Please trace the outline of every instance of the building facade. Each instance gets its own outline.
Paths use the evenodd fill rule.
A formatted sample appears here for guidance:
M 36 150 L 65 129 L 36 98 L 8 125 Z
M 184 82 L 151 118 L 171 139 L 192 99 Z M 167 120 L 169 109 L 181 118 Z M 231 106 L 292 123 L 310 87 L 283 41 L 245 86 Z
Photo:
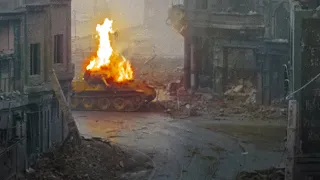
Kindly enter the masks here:
M 320 118 L 319 109 L 319 90 L 320 84 L 318 76 L 319 76 L 319 55 L 320 51 L 319 47 L 320 41 L 320 2 L 316 0 L 309 0 L 293 1 L 290 1 L 290 55 L 293 66 L 292 71 L 292 82 L 290 85 L 295 93 L 291 98 L 293 101 L 288 105 L 291 106 L 289 119 L 287 137 L 288 135 L 288 155 L 286 179 L 290 180 L 309 179 L 320 179 L 320 127 L 318 119 Z
M 71 0 L 28 0 L 24 1 L 0 0 L 0 7 L 0 95 L 0 159 L 1 164 L 0 171 L 0 179 L 8 179 L 17 176 L 20 172 L 24 172 L 30 165 L 34 163 L 40 153 L 49 151 L 54 145 L 62 142 L 67 135 L 66 126 L 53 92 L 50 78 L 50 74 L 54 68 L 66 97 L 69 97 L 71 89 L 71 81 L 74 75 L 74 66 L 71 61 Z
M 279 92 L 271 88 L 271 84 L 281 81 L 281 77 L 275 75 L 280 75 L 281 69 L 276 72 L 272 72 L 272 61 L 270 66 L 266 63 L 264 59 L 273 58 L 278 59 L 276 63 L 285 62 L 284 57 L 289 55 L 288 47 L 289 21 L 289 4 L 287 0 L 275 0 L 271 1 L 255 0 L 228 0 L 224 1 L 218 0 L 186 0 L 180 5 L 181 1 L 175 0 L 171 13 L 169 13 L 169 17 L 174 28 L 184 36 L 185 42 L 184 84 L 186 89 L 191 89 L 195 90 L 200 86 L 211 87 L 214 93 L 223 94 L 226 90 L 228 85 L 233 77 L 245 79 L 249 76 L 254 77 L 252 81 L 257 88 L 258 94 L 257 96 L 261 103 L 263 98 L 273 92 Z M 279 52 L 267 51 L 273 42 L 276 46 L 277 50 L 280 48 Z M 270 103 L 272 98 L 269 95 L 264 102 Z M 275 79 L 271 80 L 274 74 Z M 280 93 L 274 96 L 279 97 Z

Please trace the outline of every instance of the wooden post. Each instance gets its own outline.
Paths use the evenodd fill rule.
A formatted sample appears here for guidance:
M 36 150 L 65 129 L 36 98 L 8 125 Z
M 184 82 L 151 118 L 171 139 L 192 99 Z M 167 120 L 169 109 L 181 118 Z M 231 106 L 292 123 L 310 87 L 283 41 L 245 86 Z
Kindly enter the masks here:
M 288 117 L 287 136 L 287 141 L 286 146 L 287 152 L 285 176 L 285 180 L 294 180 L 295 158 L 298 144 L 297 140 L 298 128 L 298 102 L 295 100 L 290 100 L 289 102 L 288 113 Z

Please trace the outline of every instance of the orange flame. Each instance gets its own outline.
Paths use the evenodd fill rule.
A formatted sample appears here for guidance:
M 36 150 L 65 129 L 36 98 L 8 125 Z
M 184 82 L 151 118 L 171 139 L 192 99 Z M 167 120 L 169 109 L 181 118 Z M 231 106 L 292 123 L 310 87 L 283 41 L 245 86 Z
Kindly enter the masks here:
M 133 79 L 133 72 L 132 67 L 129 61 L 128 61 L 122 56 L 114 52 L 112 47 L 110 38 L 110 34 L 113 33 L 112 27 L 113 21 L 106 18 L 103 24 L 97 24 L 96 31 L 98 32 L 99 42 L 99 47 L 97 53 L 97 55 L 91 58 L 88 66 L 87 64 L 86 70 L 95 71 L 106 74 L 108 78 L 112 79 L 117 82 L 122 82 Z

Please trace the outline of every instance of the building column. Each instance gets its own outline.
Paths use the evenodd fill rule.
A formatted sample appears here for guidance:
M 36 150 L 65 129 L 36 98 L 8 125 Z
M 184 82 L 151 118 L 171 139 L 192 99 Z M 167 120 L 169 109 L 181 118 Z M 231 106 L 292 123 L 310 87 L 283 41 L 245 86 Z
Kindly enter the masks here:
M 296 155 L 298 150 L 299 144 L 299 138 L 297 137 L 299 132 L 297 131 L 299 122 L 298 121 L 298 102 L 295 100 L 291 100 L 289 101 L 288 114 L 287 137 L 286 147 L 287 151 L 287 154 L 285 168 L 285 180 L 293 180 L 298 179 L 297 174 L 299 175 L 299 174 L 296 169 Z
M 191 57 L 191 71 L 190 75 L 191 87 L 192 92 L 196 91 L 195 90 L 196 77 L 194 76 L 196 76 L 195 71 L 195 45 L 193 42 L 190 47 Z
M 190 39 L 187 37 L 185 37 L 184 40 L 184 74 L 183 81 L 184 87 L 186 90 L 190 89 L 190 74 L 191 58 L 191 54 Z
M 218 43 L 220 42 L 216 42 L 214 45 L 214 81 L 214 89 L 215 93 L 220 94 L 218 95 L 223 95 L 224 92 L 223 89 L 224 73 L 223 68 L 224 70 L 223 55 L 223 47 Z
M 197 42 L 195 38 L 193 36 L 190 48 L 191 64 L 191 75 L 190 73 L 191 88 L 192 92 L 195 92 L 197 89 L 199 83 L 198 82 L 198 72 L 197 65 L 199 60 L 199 56 L 198 50 L 199 50 Z
M 229 49 L 227 48 L 223 48 L 223 75 L 222 84 L 222 88 L 223 94 L 226 90 L 227 86 L 229 78 L 228 79 L 229 75 L 229 71 L 228 73 L 229 68 L 229 64 L 228 60 L 229 54 Z

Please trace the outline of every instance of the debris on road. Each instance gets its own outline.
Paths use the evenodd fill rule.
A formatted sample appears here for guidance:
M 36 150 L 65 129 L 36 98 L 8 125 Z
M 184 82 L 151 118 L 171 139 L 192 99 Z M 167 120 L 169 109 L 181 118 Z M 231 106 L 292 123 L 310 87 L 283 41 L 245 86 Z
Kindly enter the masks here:
M 253 172 L 240 172 L 237 176 L 236 180 L 284 180 L 285 175 L 284 170 L 285 169 L 272 168 L 271 169 L 263 170 L 257 170 Z
M 125 151 L 117 146 L 99 138 L 95 138 L 91 139 L 83 139 L 81 146 L 77 148 L 66 147 L 57 152 L 47 153 L 43 155 L 33 168 L 35 172 L 29 171 L 31 172 L 26 179 L 35 180 L 47 179 L 58 180 L 80 180 L 85 179 L 98 180 L 102 180 L 106 179 L 111 180 L 124 180 L 128 177 L 132 178 L 132 174 L 136 174 L 140 172 L 145 172 L 139 176 L 147 176 L 153 167 L 147 158 L 136 155 L 133 152 Z

